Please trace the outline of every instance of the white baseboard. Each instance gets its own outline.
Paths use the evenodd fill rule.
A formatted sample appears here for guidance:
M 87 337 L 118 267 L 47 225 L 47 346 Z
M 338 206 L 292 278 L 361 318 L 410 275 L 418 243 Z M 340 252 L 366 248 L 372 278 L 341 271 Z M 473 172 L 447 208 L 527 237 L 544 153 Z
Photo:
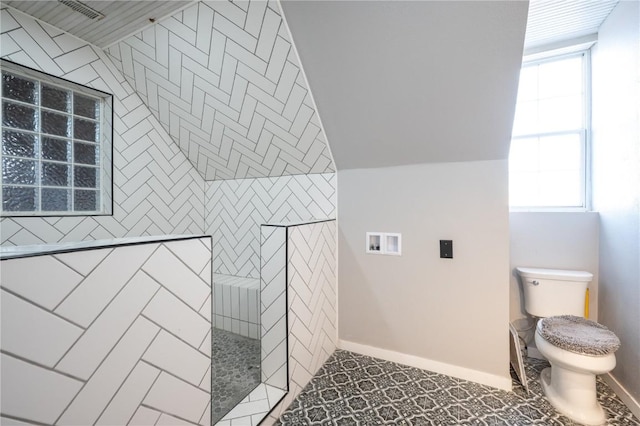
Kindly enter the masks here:
M 357 343 L 343 340 L 338 340 L 338 347 L 345 350 L 410 366 L 474 382 L 508 391 L 512 391 L 512 379 L 510 377 L 504 377 L 479 371 L 419 357 Z
M 610 373 L 608 373 L 602 376 L 604 380 L 611 388 L 622 401 L 630 410 L 636 417 L 640 419 L 640 402 L 635 399 Z

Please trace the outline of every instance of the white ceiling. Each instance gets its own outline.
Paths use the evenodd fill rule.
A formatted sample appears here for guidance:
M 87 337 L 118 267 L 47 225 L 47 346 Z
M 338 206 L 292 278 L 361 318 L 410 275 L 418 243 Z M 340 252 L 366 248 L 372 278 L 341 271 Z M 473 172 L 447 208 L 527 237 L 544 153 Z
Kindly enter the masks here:
M 525 45 L 526 50 L 586 36 L 596 34 L 600 26 L 616 5 L 619 0 L 531 0 L 529 9 Z
M 141 1 L 131 0 L 105 1 L 83 0 L 82 3 L 106 16 L 98 20 L 93 20 L 55 0 L 37 1 L 14 0 L 8 1 L 3 0 L 3 4 L 10 6 L 63 30 L 95 45 L 103 48 L 153 23 L 149 19 L 158 20 L 194 2 L 194 0 L 153 0 Z

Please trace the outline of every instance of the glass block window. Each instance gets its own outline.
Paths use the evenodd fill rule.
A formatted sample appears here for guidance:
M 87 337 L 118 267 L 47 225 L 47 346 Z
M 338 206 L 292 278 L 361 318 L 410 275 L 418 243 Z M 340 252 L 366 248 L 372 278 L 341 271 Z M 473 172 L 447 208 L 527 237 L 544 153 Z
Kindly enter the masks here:
M 2 172 L 1 196 L 3 216 L 45 216 L 111 214 L 111 136 L 112 95 L 107 94 L 2 60 L 1 108 L 2 135 L 0 157 Z

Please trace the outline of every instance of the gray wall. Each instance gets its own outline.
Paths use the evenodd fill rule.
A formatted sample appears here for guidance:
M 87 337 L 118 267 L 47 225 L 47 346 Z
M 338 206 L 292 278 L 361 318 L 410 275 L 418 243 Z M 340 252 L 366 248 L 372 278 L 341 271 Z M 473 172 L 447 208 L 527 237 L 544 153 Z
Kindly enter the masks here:
M 527 316 L 524 309 L 521 283 L 515 271 L 515 267 L 534 267 L 554 269 L 585 270 L 595 275 L 590 285 L 590 319 L 597 319 L 598 261 L 598 214 L 593 212 L 510 212 L 510 233 L 510 321 Z
M 338 170 L 441 162 L 493 160 L 507 158 L 528 7 L 528 1 L 299 1 L 287 0 L 282 6 L 321 116 Z
M 339 171 L 339 336 L 341 340 L 397 352 L 484 373 L 509 380 L 508 341 L 508 251 L 507 160 L 480 162 L 431 164 L 386 168 Z M 402 257 L 365 254 L 365 235 L 367 231 L 402 232 Z M 439 239 L 452 239 L 454 243 L 454 259 L 439 259 Z
M 621 1 L 600 29 L 598 44 L 593 56 L 594 154 L 594 206 L 600 213 L 600 278 L 599 319 L 620 337 L 622 345 L 616 354 L 618 364 L 612 374 L 636 400 L 640 401 L 640 183 L 640 89 L 639 85 L 640 67 L 640 2 Z

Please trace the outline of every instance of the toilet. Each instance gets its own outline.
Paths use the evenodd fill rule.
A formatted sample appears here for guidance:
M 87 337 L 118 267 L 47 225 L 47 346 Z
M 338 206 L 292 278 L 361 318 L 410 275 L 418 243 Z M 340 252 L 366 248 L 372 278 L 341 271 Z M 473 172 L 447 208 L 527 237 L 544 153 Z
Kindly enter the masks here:
M 525 310 L 532 316 L 540 318 L 536 326 L 535 340 L 538 351 L 549 361 L 551 367 L 543 370 L 540 378 L 543 390 L 548 400 L 558 411 L 574 421 L 587 425 L 603 425 L 606 421 L 606 417 L 603 409 L 597 400 L 596 387 L 596 375 L 604 374 L 612 370 L 616 365 L 615 352 L 621 343 L 615 334 L 602 325 L 583 317 L 586 288 L 594 276 L 589 272 L 528 268 L 515 268 L 522 279 L 524 291 Z

